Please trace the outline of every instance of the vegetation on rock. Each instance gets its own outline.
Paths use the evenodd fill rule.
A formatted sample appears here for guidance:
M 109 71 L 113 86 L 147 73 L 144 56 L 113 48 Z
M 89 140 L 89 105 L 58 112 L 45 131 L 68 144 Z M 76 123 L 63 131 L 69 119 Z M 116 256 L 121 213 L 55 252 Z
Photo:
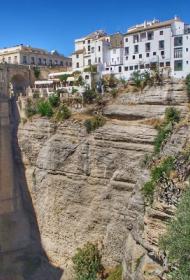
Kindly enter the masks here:
M 190 256 L 190 199 L 190 187 L 184 193 L 182 197 L 181 201 L 178 206 L 175 217 L 169 224 L 167 233 L 161 240 L 160 244 L 163 250 L 167 253 L 167 257 L 171 267 L 170 271 L 168 275 L 168 279 L 177 280 L 189 280 L 190 272 L 190 262 L 189 264 Z
M 100 115 L 96 116 L 92 117 L 94 118 L 88 119 L 84 122 L 84 124 L 85 126 L 88 133 L 89 133 L 104 125 L 106 121 L 105 118 Z
M 162 181 L 162 179 L 170 177 L 169 176 L 171 171 L 174 169 L 175 165 L 175 158 L 171 157 L 167 157 L 158 165 L 153 167 L 151 171 L 151 177 L 150 181 L 146 182 L 143 187 L 142 190 L 143 194 L 144 194 L 147 201 L 150 205 L 153 201 L 153 197 L 155 190 L 156 185 Z
M 109 272 L 109 275 L 107 279 L 108 280 L 122 280 L 122 265 L 118 265 L 110 274 Z
M 190 73 L 188 76 L 187 74 L 186 81 L 187 91 L 189 102 L 190 100 Z
M 101 263 L 102 256 L 101 255 L 98 249 L 98 246 L 90 243 L 88 243 L 82 248 L 77 249 L 77 253 L 75 255 L 72 259 L 74 265 L 75 277 L 76 280 L 97 280 L 99 275 L 103 272 L 103 267 Z
M 155 139 L 154 144 L 154 150 L 155 154 L 159 154 L 162 147 L 165 142 L 170 134 L 171 134 L 175 123 L 179 122 L 180 120 L 180 113 L 177 109 L 173 107 L 170 107 L 166 109 L 165 113 L 165 117 L 163 123 L 159 126 L 157 127 L 158 131 L 158 133 Z
M 55 119 L 58 121 L 62 121 L 66 119 L 70 118 L 71 114 L 71 112 L 68 107 L 64 104 L 60 106 L 57 111 L 55 115 Z

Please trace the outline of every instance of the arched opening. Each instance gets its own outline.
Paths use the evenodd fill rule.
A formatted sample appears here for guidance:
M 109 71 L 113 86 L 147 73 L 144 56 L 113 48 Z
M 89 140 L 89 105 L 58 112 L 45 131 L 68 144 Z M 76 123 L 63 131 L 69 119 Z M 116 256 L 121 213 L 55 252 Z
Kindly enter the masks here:
M 10 94 L 13 95 L 19 96 L 21 95 L 25 95 L 26 91 L 26 89 L 29 85 L 29 84 L 26 78 L 20 74 L 17 74 L 15 75 L 11 78 L 9 86 Z

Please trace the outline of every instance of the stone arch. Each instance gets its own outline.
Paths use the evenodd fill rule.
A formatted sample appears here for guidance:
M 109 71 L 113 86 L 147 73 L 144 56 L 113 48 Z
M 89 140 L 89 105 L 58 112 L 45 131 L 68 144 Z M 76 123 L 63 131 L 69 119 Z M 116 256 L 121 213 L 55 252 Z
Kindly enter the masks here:
M 29 83 L 28 79 L 24 77 L 25 76 L 19 73 L 16 74 L 12 75 L 12 77 L 10 79 L 10 83 L 9 88 L 12 92 L 18 96 L 19 95 L 24 95 L 26 91 L 26 89 L 29 85 Z

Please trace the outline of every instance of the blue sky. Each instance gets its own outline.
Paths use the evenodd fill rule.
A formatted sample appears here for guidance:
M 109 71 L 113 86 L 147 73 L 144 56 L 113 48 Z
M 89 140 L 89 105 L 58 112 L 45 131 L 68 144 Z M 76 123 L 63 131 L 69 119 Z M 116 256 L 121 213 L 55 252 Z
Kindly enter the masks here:
M 176 15 L 180 16 L 185 22 L 190 23 L 190 1 L 188 0 L 110 0 L 33 0 L 8 0 L 10 1 L 1 0 L 0 31 L 0 47 L 10 46 L 23 43 L 31 45 L 35 47 L 41 47 L 50 50 L 55 49 L 66 55 L 70 55 L 74 48 L 73 40 L 87 34 L 97 29 L 103 29 L 109 33 L 113 33 L 118 31 L 125 32 L 129 26 L 142 22 L 146 19 L 149 20 L 156 18 L 163 20 L 169 19 Z

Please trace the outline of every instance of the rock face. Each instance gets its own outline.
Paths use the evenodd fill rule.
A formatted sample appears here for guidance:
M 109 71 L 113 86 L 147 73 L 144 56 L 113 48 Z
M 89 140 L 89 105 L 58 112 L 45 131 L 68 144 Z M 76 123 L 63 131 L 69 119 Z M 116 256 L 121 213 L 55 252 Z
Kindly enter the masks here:
M 86 133 L 83 123 L 72 119 L 56 126 L 47 119 L 37 119 L 20 126 L 18 135 L 19 143 L 21 149 L 26 170 L 26 178 L 36 214 L 43 246 L 49 258 L 54 265 L 64 269 L 63 279 L 72 279 L 72 257 L 75 253 L 77 248 L 89 241 L 98 243 L 103 256 L 103 262 L 106 268 L 111 268 L 123 261 L 124 279 L 160 279 L 155 277 L 146 278 L 144 272 L 149 271 L 160 271 L 160 265 L 154 261 L 151 255 L 152 247 L 157 251 L 157 232 L 162 230 L 165 216 L 172 211 L 170 207 L 159 203 L 149 210 L 145 210 L 144 200 L 140 190 L 149 175 L 148 171 L 141 168 L 141 164 L 145 154 L 150 154 L 153 150 L 153 142 L 157 132 L 152 126 L 146 123 L 146 119 L 162 116 L 167 105 L 177 106 L 185 114 L 187 110 L 185 104 L 187 100 L 183 84 L 177 85 L 171 84 L 156 90 L 146 90 L 143 94 L 133 93 L 128 93 L 118 97 L 112 105 L 108 105 L 105 109 L 105 115 L 109 117 L 106 124 L 91 134 Z M 174 151 L 184 145 L 176 143 L 177 147 Z M 164 152 L 169 154 L 171 150 L 166 148 Z M 178 141 L 174 136 L 173 142 Z

